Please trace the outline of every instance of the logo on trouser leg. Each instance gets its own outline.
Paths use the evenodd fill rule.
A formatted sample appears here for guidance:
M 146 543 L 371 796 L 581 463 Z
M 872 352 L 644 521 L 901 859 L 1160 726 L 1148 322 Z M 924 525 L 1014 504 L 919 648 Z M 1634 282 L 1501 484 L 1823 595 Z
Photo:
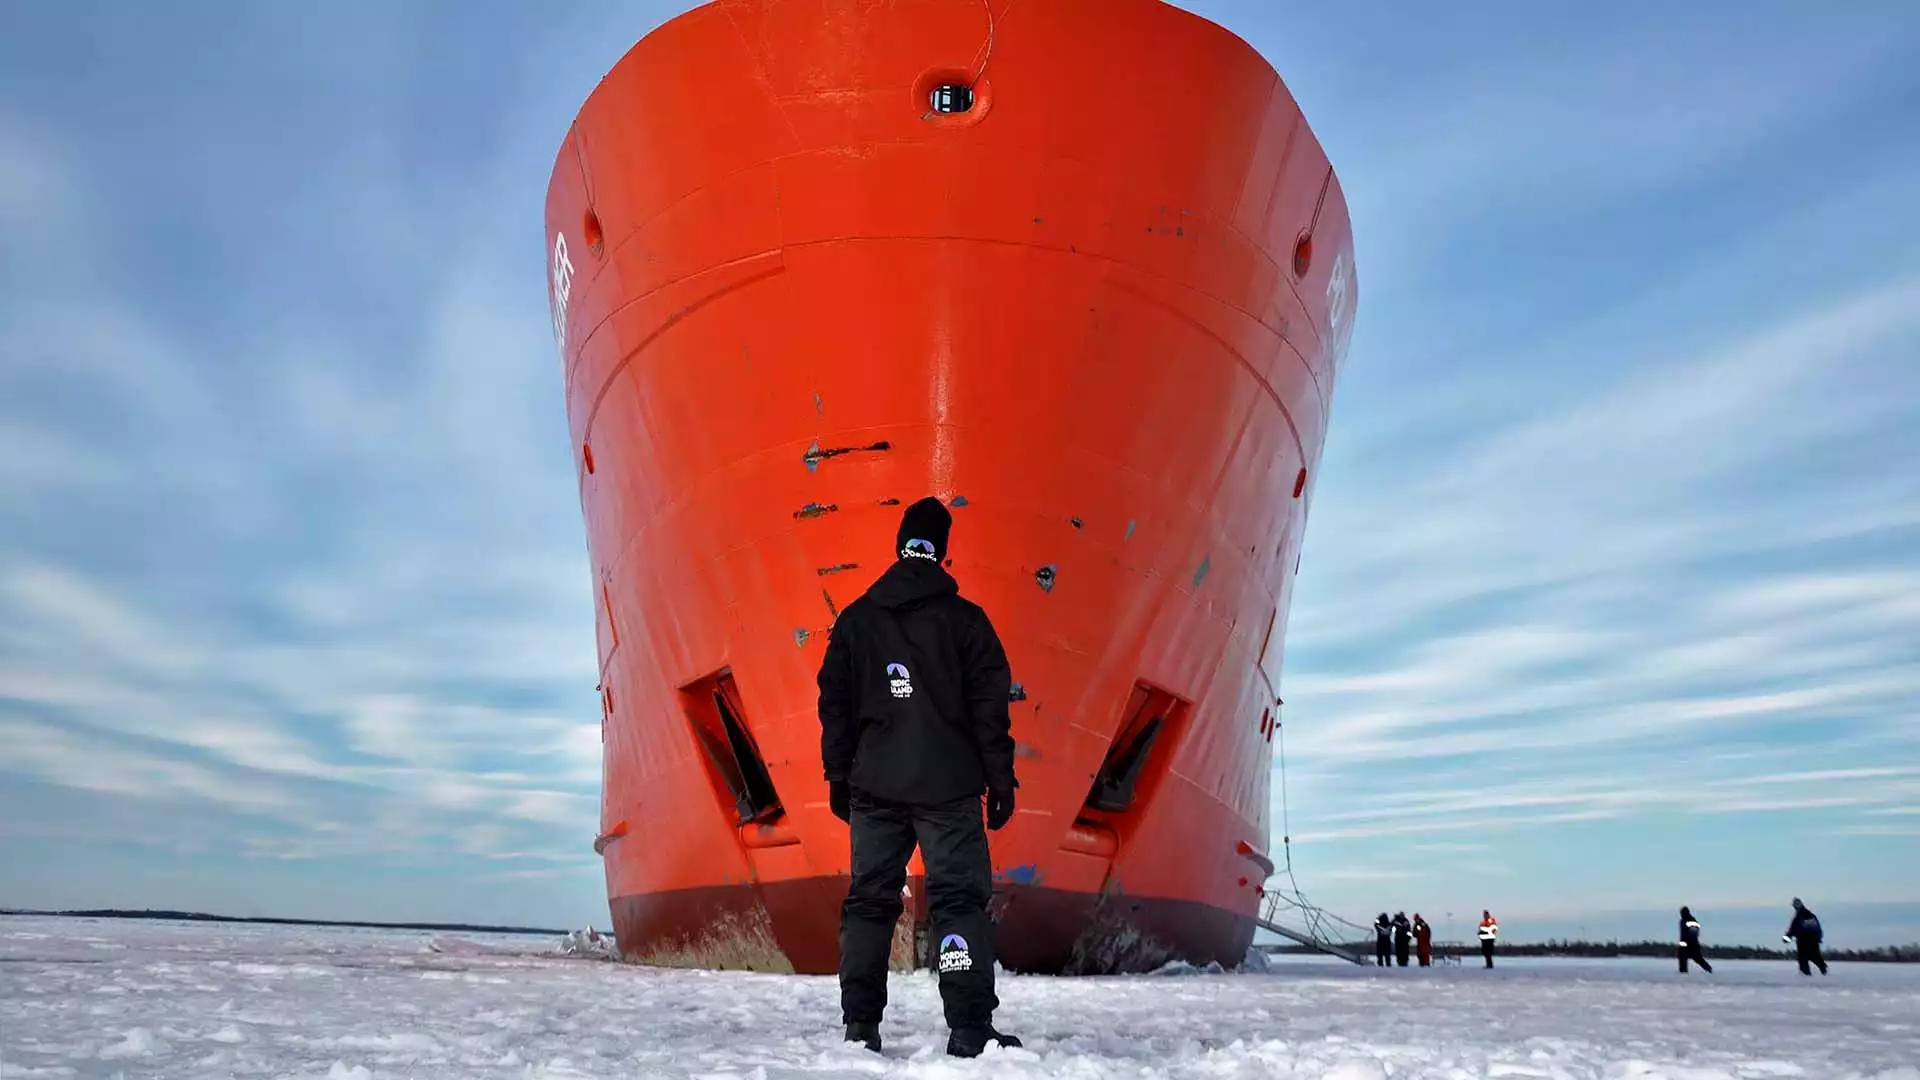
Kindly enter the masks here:
M 939 951 L 939 973 L 966 971 L 971 970 L 972 960 L 966 940 L 958 934 L 948 934 L 941 941 Z

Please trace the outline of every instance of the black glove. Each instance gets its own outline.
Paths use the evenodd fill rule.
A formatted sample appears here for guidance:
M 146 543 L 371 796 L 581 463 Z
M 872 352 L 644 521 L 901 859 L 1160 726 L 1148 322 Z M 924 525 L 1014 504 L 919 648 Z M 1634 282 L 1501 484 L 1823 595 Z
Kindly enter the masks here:
M 835 780 L 830 782 L 830 807 L 834 815 L 844 822 L 850 823 L 850 786 L 847 780 Z
M 987 797 L 987 825 L 990 830 L 999 830 L 1008 822 L 1014 813 L 1015 801 L 1013 787 L 995 787 L 989 789 Z

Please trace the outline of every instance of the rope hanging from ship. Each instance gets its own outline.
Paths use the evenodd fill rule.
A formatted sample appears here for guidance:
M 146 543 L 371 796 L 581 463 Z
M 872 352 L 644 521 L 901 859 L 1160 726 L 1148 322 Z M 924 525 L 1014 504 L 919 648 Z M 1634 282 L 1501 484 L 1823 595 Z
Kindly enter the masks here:
M 979 64 L 968 84 L 969 89 L 975 88 L 984 75 L 987 65 L 991 58 L 995 36 L 996 20 L 992 7 L 992 0 L 982 0 L 987 15 L 988 25 L 988 35 L 981 51 L 982 55 Z M 1009 9 L 1013 5 L 1009 3 Z
M 1291 855 L 1291 834 L 1286 755 L 1283 719 L 1276 717 L 1274 725 L 1282 793 L 1282 865 L 1276 877 L 1283 873 L 1288 887 L 1276 888 L 1270 879 L 1263 891 L 1261 921 L 1279 926 L 1283 921 L 1297 924 L 1304 936 L 1326 951 L 1337 953 L 1343 947 L 1352 948 L 1351 942 L 1364 942 L 1368 934 L 1367 928 L 1333 914 L 1308 900 L 1298 883 Z M 1343 929 L 1353 932 L 1343 939 L 1337 936 Z

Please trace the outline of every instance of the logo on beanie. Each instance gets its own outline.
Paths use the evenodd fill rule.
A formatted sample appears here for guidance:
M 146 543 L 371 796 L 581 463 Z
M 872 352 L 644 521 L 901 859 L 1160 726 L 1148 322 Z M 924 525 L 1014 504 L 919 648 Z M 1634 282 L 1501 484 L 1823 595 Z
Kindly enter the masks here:
M 958 934 L 948 934 L 941 941 L 939 951 L 939 971 L 943 973 L 965 971 L 970 970 L 973 964 L 967 941 Z
M 924 539 L 915 538 L 907 541 L 901 552 L 902 557 L 920 558 L 929 560 L 937 561 L 936 549 L 932 543 Z
M 908 670 L 902 663 L 890 663 L 886 669 L 890 682 L 892 697 L 903 699 L 912 697 L 913 689 Z

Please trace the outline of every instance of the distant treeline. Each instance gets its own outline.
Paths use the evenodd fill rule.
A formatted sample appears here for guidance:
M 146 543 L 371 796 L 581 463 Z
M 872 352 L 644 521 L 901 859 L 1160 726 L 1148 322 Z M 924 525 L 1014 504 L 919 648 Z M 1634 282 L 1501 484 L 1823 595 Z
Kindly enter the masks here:
M 1675 943 L 1654 941 L 1626 942 L 1610 941 L 1602 942 L 1550 939 L 1544 942 L 1523 944 L 1503 942 L 1498 945 L 1497 956 L 1607 958 L 1630 957 L 1673 958 L 1677 949 Z M 1825 959 L 1839 962 L 1920 963 L 1920 942 L 1903 945 L 1856 949 L 1822 949 Z M 1796 954 L 1789 949 L 1735 945 L 1707 945 L 1706 952 L 1711 959 L 1765 960 L 1793 960 Z M 1477 945 L 1435 942 L 1434 954 L 1477 958 L 1480 952 Z M 1313 952 L 1302 945 L 1272 946 L 1267 950 L 1281 955 Z M 1373 942 L 1368 940 L 1346 944 L 1349 948 L 1364 956 L 1372 957 Z
M 166 920 L 250 924 L 336 927 L 541 935 L 564 935 L 565 931 L 544 928 L 430 923 L 394 923 L 359 921 L 340 921 L 263 917 L 236 917 L 194 912 L 149 909 L 137 910 L 108 909 L 52 911 L 12 909 L 0 909 L 0 915 Z

